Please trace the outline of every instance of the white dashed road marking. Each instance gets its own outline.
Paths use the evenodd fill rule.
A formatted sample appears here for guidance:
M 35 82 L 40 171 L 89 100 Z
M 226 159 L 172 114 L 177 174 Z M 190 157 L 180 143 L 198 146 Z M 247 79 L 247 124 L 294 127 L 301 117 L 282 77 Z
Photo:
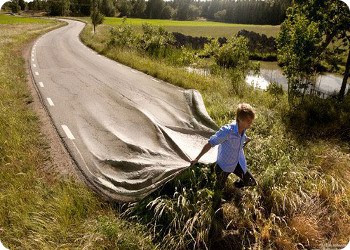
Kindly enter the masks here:
M 40 74 L 38 72 L 34 72 L 36 73 L 34 74 L 38 76 Z
M 160 81 L 153 78 L 151 79 L 156 82 L 160 82 Z
M 47 98 L 47 100 L 50 106 L 54 106 L 54 104 L 51 98 Z
M 39 82 L 39 85 L 42 89 L 44 86 L 43 82 Z
M 64 131 L 69 139 L 74 140 L 75 138 L 68 127 L 65 125 L 61 125 Z

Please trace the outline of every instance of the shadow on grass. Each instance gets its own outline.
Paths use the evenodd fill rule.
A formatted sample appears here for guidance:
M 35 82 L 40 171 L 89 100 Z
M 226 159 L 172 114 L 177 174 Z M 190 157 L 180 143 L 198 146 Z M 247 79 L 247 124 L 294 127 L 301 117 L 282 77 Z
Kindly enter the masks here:
M 350 137 L 350 95 L 347 95 L 343 101 L 340 101 L 332 97 L 325 99 L 313 96 L 309 96 L 305 97 L 304 101 L 291 110 L 287 111 L 283 121 L 287 128 L 295 134 L 296 138 L 302 141 L 306 139 L 328 139 L 330 138 L 339 139 L 343 141 L 349 141 Z

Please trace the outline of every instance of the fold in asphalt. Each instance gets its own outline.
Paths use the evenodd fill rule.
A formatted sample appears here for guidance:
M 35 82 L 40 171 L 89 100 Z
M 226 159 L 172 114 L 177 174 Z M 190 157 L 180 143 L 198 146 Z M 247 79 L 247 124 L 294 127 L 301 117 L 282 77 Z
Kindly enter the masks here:
M 67 148 L 90 187 L 107 199 L 124 202 L 131 202 L 141 199 L 174 177 L 190 165 L 190 160 L 196 157 L 203 146 L 218 127 L 207 114 L 200 92 L 193 90 L 186 90 L 159 80 L 99 55 L 81 43 L 78 36 L 85 24 L 77 21 L 65 20 L 68 25 L 50 32 L 39 38 L 33 46 L 30 60 L 33 77 L 46 108 Z M 200 160 L 204 163 L 215 162 L 216 150 L 216 147 Z

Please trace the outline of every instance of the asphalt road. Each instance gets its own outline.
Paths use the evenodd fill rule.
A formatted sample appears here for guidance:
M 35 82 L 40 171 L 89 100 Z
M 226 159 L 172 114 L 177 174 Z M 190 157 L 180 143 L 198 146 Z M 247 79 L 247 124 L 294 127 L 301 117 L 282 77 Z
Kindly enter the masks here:
M 80 22 L 67 20 L 68 25 L 48 33 L 37 40 L 33 46 L 30 59 L 33 78 L 44 104 L 67 148 L 88 183 L 96 192 L 109 199 L 121 201 L 133 201 L 143 198 L 189 166 L 189 161 L 197 155 L 209 136 L 214 132 L 217 127 L 207 114 L 200 94 L 194 90 L 184 90 L 101 56 L 81 43 L 79 39 L 79 34 L 85 25 Z M 204 158 L 203 162 L 215 162 L 215 149 Z

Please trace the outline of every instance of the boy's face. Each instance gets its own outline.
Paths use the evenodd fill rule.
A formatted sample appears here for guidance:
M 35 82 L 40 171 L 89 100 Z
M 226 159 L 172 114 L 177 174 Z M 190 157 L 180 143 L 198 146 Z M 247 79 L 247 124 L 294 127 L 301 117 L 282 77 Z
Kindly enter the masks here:
M 239 121 L 240 126 L 243 130 L 245 129 L 249 129 L 251 126 L 254 120 L 254 118 L 248 116 L 244 118 Z

